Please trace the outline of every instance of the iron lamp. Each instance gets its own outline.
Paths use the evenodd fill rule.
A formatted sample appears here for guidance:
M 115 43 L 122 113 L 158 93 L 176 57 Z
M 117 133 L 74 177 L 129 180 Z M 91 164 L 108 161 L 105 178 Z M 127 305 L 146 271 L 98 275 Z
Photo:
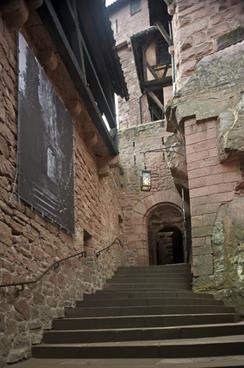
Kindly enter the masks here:
M 151 189 L 151 171 L 149 170 L 144 169 L 143 171 L 142 169 L 141 182 L 141 190 L 144 191 L 150 191 Z

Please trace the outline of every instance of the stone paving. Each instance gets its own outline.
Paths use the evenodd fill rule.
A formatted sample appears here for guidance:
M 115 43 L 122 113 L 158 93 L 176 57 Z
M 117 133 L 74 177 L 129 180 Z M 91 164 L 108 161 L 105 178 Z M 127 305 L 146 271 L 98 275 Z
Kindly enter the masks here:
M 232 356 L 230 357 L 197 358 L 189 359 L 115 359 L 96 359 L 92 360 L 72 359 L 33 359 L 12 365 L 12 368 L 49 368 L 53 367 L 58 368 L 73 368 L 80 367 L 85 368 L 89 367 L 96 368 L 123 368 L 127 367 L 140 368 L 151 368 L 155 367 L 164 368 L 219 368 L 244 367 L 244 356 Z

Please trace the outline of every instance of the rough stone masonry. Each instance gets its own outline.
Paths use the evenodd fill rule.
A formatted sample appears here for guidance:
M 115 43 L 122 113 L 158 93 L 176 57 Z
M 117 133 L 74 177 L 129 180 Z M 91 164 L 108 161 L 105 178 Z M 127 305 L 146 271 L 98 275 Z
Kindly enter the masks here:
M 54 262 L 86 249 L 89 258 L 85 259 L 75 258 L 61 264 L 59 268 L 50 272 L 40 281 L 21 290 L 14 287 L 0 289 L 0 367 L 30 356 L 31 345 L 40 342 L 44 328 L 50 328 L 52 319 L 63 315 L 65 306 L 72 305 L 77 299 L 83 299 L 83 292 L 91 292 L 101 287 L 105 281 L 123 261 L 122 249 L 117 245 L 96 259 L 95 250 L 103 248 L 108 245 L 117 237 L 121 237 L 122 230 L 118 217 L 121 213 L 119 197 L 120 183 L 120 175 L 118 167 L 111 169 L 111 175 L 105 178 L 99 177 L 99 171 L 92 148 L 88 139 L 84 140 L 84 135 L 80 122 L 90 124 L 89 117 L 84 106 L 76 111 L 71 94 L 74 88 L 60 59 L 58 61 L 58 68 L 53 70 L 52 57 L 48 64 L 42 62 L 46 72 L 64 103 L 68 107 L 74 122 L 75 208 L 75 236 L 68 235 L 63 231 L 19 200 L 16 195 L 17 145 L 17 90 L 18 71 L 17 58 L 18 49 L 17 40 L 17 32 L 12 30 L 5 20 L 0 15 L 0 71 L 1 75 L 0 92 L 0 284 L 34 280 Z M 32 27 L 34 23 L 40 38 L 41 26 L 35 19 L 30 19 L 22 30 L 30 45 L 38 55 L 37 44 L 32 40 L 36 37 Z M 90 241 L 84 244 L 84 228 L 91 236 Z M 54 80 L 60 80 L 60 71 L 62 71 L 62 91 Z M 46 46 L 42 41 L 42 47 Z

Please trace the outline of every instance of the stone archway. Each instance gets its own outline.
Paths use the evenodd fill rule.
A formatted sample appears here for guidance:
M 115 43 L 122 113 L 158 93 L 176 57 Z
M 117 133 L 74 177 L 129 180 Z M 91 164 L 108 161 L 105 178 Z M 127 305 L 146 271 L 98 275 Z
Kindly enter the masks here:
M 135 265 L 149 265 L 148 237 L 148 217 L 151 212 L 154 208 L 160 204 L 167 203 L 177 207 L 180 211 L 182 208 L 182 200 L 178 192 L 171 190 L 166 190 L 164 191 L 152 192 L 142 199 L 135 204 L 131 217 L 131 227 L 129 231 L 127 231 L 127 241 L 128 263 Z
M 183 263 L 185 259 L 185 255 L 183 239 L 184 229 L 184 224 L 182 212 L 180 208 L 168 202 L 156 205 L 153 209 L 151 209 L 147 217 L 148 239 L 149 260 L 149 264 L 157 265 L 175 263 Z

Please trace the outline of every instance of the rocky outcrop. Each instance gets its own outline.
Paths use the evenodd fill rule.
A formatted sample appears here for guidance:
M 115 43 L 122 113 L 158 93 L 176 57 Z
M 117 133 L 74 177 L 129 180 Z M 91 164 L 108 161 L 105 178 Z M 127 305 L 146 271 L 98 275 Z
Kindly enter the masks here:
M 219 118 L 219 124 L 218 147 L 220 162 L 230 158 L 232 159 L 237 157 L 244 157 L 244 132 L 243 128 L 244 116 L 244 91 L 241 91 L 237 98 L 240 97 L 236 104 L 231 106 L 224 111 L 220 113 Z
M 179 185 L 180 184 L 184 186 L 184 187 L 188 187 L 187 180 L 187 169 L 185 151 L 185 145 L 182 136 L 176 133 L 169 136 L 166 140 L 165 144 L 166 160 L 169 168 L 170 168 L 172 175 L 174 179 L 175 185 Z
M 244 303 L 243 299 L 244 289 L 244 229 L 243 225 L 244 221 L 244 197 L 237 197 L 232 201 L 219 207 L 214 225 L 212 236 L 212 243 L 213 265 L 214 271 L 212 276 L 207 279 L 200 279 L 195 282 L 195 291 L 205 292 L 210 291 L 220 298 L 225 300 L 229 304 L 237 306 L 241 314 L 244 314 Z

